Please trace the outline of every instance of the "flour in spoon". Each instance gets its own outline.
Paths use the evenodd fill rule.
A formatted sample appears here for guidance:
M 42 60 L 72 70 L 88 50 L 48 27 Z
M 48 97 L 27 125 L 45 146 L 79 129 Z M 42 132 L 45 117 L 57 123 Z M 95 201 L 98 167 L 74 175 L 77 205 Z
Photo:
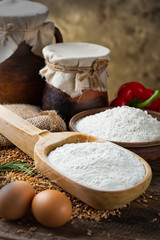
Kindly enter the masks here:
M 146 142 L 160 140 L 160 121 L 148 114 L 147 111 L 143 111 L 139 109 L 131 107 L 125 106 L 120 107 L 116 107 L 112 109 L 107 109 L 106 111 L 85 117 L 76 122 L 75 127 L 78 131 L 100 138 L 112 141 L 127 142 Z
M 66 144 L 61 147 L 59 147 L 49 153 L 48 158 L 49 163 L 53 166 L 53 168 L 69 178 L 85 186 L 96 189 L 101 190 L 120 190 L 127 189 L 132 187 L 142 180 L 145 174 L 145 169 L 141 161 L 131 152 L 117 145 L 110 142 L 87 142 L 83 143 L 76 143 Z

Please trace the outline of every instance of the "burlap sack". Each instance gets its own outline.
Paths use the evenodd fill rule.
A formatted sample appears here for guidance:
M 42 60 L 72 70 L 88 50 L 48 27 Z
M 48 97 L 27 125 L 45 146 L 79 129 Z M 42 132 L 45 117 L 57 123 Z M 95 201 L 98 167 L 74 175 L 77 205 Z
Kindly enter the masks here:
M 39 107 L 27 104 L 9 104 L 5 105 L 2 106 L 4 106 L 11 111 L 15 113 L 30 123 L 39 128 L 43 130 L 44 129 L 45 129 L 52 132 L 61 132 L 66 131 L 66 125 L 62 118 L 59 116 L 58 115 L 55 110 L 47 111 L 41 111 Z M 1 134 L 0 135 L 0 146 L 12 146 L 13 144 Z

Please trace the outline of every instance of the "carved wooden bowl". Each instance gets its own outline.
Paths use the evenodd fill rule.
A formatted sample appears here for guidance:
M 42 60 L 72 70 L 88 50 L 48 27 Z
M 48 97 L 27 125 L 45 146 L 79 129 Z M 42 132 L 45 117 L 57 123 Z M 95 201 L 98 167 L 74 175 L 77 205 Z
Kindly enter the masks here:
M 121 142 L 111 141 L 113 142 L 123 147 L 124 147 L 140 156 L 144 159 L 151 165 L 157 162 L 158 161 L 160 161 L 160 141 L 144 142 Z M 69 127 L 71 131 L 73 131 L 77 132 L 77 130 L 75 127 L 75 123 L 79 120 L 87 116 L 95 114 L 106 110 L 107 109 L 111 109 L 111 107 L 106 107 L 108 108 L 97 108 L 89 110 L 84 111 L 77 114 L 72 117 L 69 123 Z M 160 113 L 153 111 L 148 110 L 147 112 L 155 118 L 157 118 L 160 122 Z M 105 140 L 107 140 L 106 138 Z

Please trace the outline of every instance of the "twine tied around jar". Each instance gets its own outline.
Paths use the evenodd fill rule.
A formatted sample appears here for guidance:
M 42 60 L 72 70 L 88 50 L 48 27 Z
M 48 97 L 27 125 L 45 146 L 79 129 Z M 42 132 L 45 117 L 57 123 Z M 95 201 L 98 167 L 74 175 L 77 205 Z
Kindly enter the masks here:
M 4 43 L 9 35 L 12 33 L 16 33 L 20 32 L 24 33 L 26 32 L 30 32 L 34 31 L 39 28 L 39 26 L 31 27 L 33 28 L 23 29 L 19 29 L 15 28 L 14 24 L 10 23 L 6 24 L 5 23 L 3 27 L 0 27 L 0 43 L 3 44 L 4 44 Z M 17 42 L 16 44 L 18 44 Z M 15 39 L 14 40 L 15 42 Z
M 64 66 L 60 65 L 57 63 L 51 63 L 47 57 L 46 59 L 46 65 L 52 70 L 56 72 L 57 71 L 67 73 L 73 73 L 78 74 L 77 80 L 81 82 L 85 79 L 87 78 L 89 82 L 89 86 L 91 89 L 104 88 L 106 87 L 105 83 L 101 80 L 101 75 L 106 69 L 106 73 L 108 77 L 109 75 L 109 71 L 108 73 L 107 67 L 109 62 L 107 59 L 101 58 L 96 59 L 93 63 L 91 67 L 87 67 L 71 66 Z
M 1 27 L 0 30 L 0 42 L 3 44 L 5 41 L 7 37 L 13 29 L 14 27 L 15 26 L 11 23 L 7 23 L 9 24 L 4 24 L 4 27 Z
M 42 24 L 37 26 L 31 27 L 24 29 L 19 29 L 15 27 L 13 23 L 7 23 L 6 25 L 5 23 L 3 27 L 0 27 L 0 43 L 3 44 L 4 44 L 7 38 L 7 37 L 13 33 L 21 33 L 32 32 L 38 30 L 44 25 L 47 23 L 42 23 Z M 18 46 L 18 44 L 15 40 L 15 37 L 14 40 L 16 43 Z

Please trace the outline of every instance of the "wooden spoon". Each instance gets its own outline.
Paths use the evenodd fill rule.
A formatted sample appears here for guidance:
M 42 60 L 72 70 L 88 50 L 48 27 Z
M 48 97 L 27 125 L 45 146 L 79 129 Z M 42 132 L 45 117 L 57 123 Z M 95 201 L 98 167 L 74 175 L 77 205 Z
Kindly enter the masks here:
M 112 209 L 120 207 L 125 204 L 129 203 L 140 195 L 146 190 L 150 183 L 152 175 L 151 169 L 147 162 L 140 157 L 135 154 L 143 164 L 146 171 L 144 178 L 133 187 L 125 190 L 115 191 L 102 191 L 87 187 L 80 184 L 74 181 L 63 175 L 57 171 L 52 167 L 48 161 L 47 156 L 49 152 L 57 147 L 61 146 L 68 143 L 75 143 L 88 141 L 92 142 L 100 139 L 90 136 L 76 132 L 69 132 L 51 133 L 45 130 L 41 130 L 35 127 L 24 120 L 4 107 L 0 105 L 0 132 L 18 147 L 35 160 L 35 164 L 37 169 L 45 176 L 54 181 L 65 190 L 78 198 L 89 205 L 97 209 Z M 101 140 L 103 145 L 104 140 Z

